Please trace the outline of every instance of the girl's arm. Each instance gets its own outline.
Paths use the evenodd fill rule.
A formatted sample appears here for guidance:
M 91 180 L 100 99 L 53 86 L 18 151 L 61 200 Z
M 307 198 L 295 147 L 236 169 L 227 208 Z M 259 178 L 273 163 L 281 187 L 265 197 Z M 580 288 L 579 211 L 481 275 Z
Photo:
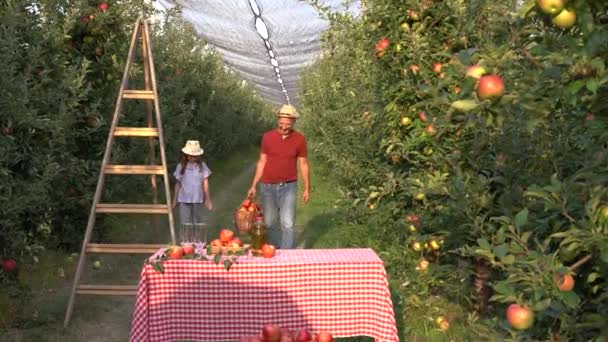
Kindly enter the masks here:
M 205 198 L 204 203 L 208 210 L 213 210 L 213 206 L 210 193 L 209 186 L 208 178 L 205 178 L 203 181 L 203 186 L 204 196 Z
M 177 181 L 174 188 L 174 197 L 172 202 L 172 206 L 174 209 L 177 205 L 177 200 L 179 193 L 181 189 L 181 183 L 178 181 Z

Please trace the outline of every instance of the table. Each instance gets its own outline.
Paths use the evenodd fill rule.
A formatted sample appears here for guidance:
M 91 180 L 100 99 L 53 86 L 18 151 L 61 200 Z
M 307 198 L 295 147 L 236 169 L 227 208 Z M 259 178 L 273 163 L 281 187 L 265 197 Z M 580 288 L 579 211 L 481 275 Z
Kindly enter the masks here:
M 273 323 L 290 330 L 307 329 L 315 333 L 324 330 L 330 332 L 334 337 L 369 336 L 381 341 L 398 341 L 398 337 L 386 272 L 382 260 L 370 249 L 295 249 L 291 250 L 277 250 L 275 257 L 269 259 L 249 256 L 240 257 L 237 263 L 227 272 L 222 266 L 203 260 L 170 260 L 163 262 L 165 273 L 156 272 L 151 265 L 145 264 L 142 270 L 133 316 L 130 340 L 157 342 L 181 340 L 200 341 L 217 341 L 236 340 L 244 336 L 259 335 L 264 324 Z

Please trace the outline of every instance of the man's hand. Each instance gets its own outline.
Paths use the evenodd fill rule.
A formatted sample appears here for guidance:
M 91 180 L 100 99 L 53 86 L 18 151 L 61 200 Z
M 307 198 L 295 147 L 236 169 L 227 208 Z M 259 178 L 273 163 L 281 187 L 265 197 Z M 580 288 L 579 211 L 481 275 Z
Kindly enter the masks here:
M 248 191 L 247 196 L 250 198 L 254 198 L 256 194 L 256 189 L 254 185 L 253 187 L 251 187 Z
M 309 201 L 309 192 L 308 190 L 304 190 L 303 193 L 302 198 L 304 202 L 304 203 L 308 203 Z

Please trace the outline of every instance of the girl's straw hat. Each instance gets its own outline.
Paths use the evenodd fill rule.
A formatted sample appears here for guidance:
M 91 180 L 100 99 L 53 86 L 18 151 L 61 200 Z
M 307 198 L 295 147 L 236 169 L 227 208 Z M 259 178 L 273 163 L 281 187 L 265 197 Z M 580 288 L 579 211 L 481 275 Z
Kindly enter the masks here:
M 187 144 L 182 148 L 182 152 L 189 155 L 195 156 L 199 156 L 203 154 L 204 152 L 202 148 L 200 146 L 199 141 L 195 140 L 189 140 L 185 143 Z

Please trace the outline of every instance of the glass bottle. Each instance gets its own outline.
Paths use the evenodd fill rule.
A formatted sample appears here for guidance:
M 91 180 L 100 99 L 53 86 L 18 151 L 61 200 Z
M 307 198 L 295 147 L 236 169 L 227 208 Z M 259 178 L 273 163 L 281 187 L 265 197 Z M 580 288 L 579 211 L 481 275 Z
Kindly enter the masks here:
M 266 242 L 266 226 L 264 220 L 262 216 L 257 216 L 253 225 L 250 232 L 252 242 L 251 246 L 252 252 L 254 255 L 258 254 L 262 247 Z

